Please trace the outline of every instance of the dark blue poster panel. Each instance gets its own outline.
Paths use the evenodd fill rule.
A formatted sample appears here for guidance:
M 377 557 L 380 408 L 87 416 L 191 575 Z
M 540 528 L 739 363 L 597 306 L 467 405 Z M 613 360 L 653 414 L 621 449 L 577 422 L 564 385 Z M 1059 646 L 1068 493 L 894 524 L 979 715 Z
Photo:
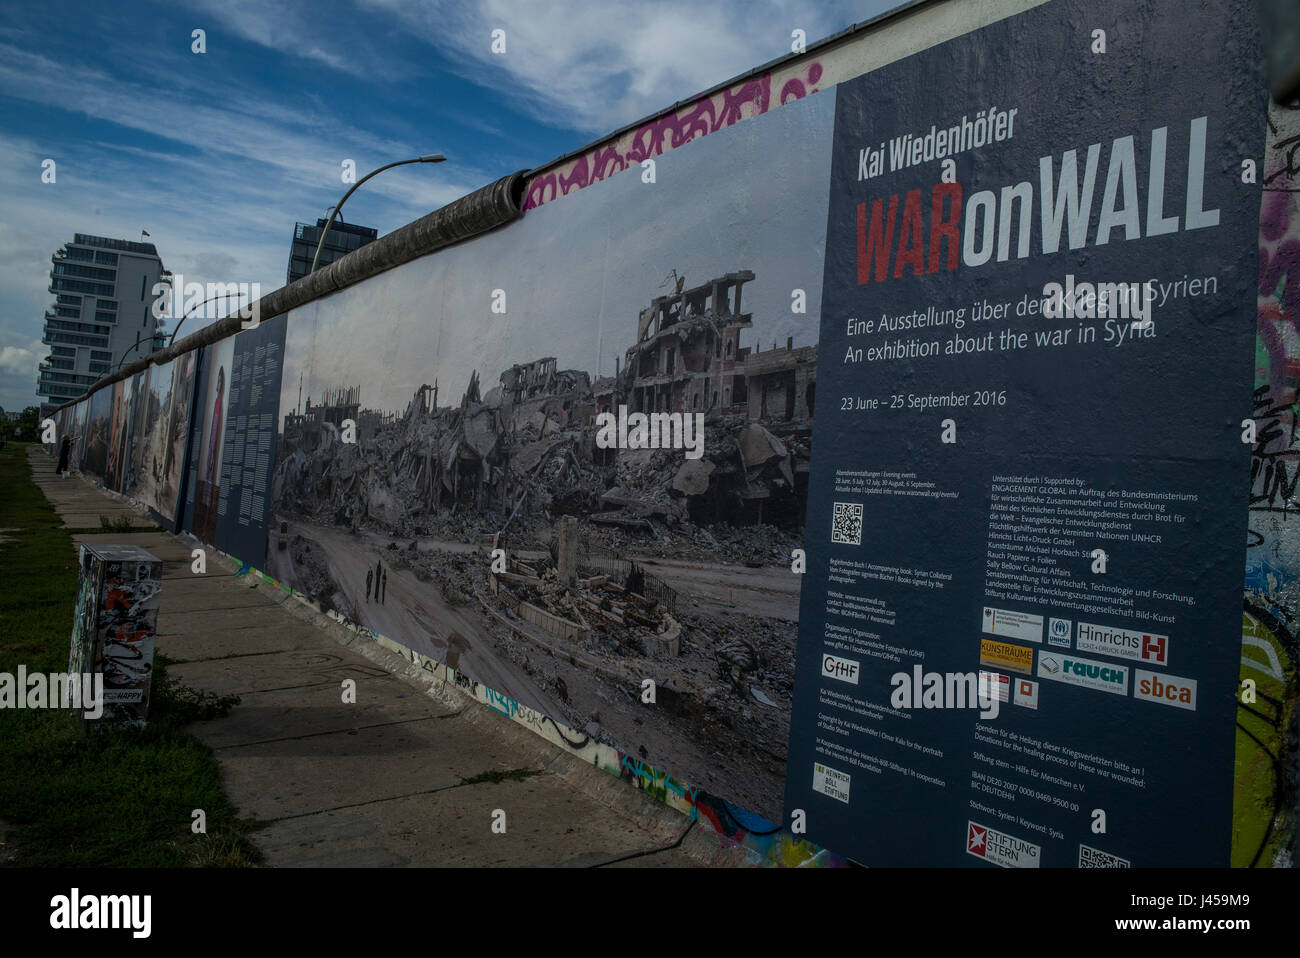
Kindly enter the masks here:
M 282 315 L 238 334 L 235 338 L 222 446 L 214 541 L 217 548 L 261 569 L 265 561 L 270 480 L 274 467 L 276 428 L 287 318 Z
M 186 532 L 195 533 L 195 499 L 205 418 L 206 398 L 211 377 L 212 345 L 197 349 L 198 359 L 195 387 L 196 407 L 190 420 L 185 489 L 182 497 L 180 525 Z
M 1230 4 L 1053 2 L 838 86 L 812 468 L 786 808 L 805 812 L 808 839 L 868 865 L 1050 867 L 1227 865 L 1231 840 L 1234 734 L 1250 451 L 1241 422 L 1251 415 L 1259 186 L 1243 181 L 1242 159 L 1259 156 L 1266 120 L 1253 13 Z

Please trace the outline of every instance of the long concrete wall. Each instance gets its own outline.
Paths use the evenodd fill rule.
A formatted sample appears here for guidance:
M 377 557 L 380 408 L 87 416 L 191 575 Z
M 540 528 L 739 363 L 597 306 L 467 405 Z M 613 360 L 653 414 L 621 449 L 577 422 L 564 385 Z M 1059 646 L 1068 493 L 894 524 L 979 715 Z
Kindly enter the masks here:
M 1040 5 L 1036 0 L 914 3 L 742 77 L 528 173 L 513 174 L 262 299 L 259 330 L 242 331 L 234 316 L 111 375 L 57 414 L 58 434 L 78 437 L 72 464 L 245 563 L 247 572 L 273 582 L 548 738 L 704 822 L 767 862 L 834 864 L 839 859 L 778 826 L 796 621 L 749 598 L 772 593 L 750 564 L 725 561 L 725 548 L 745 533 L 699 533 L 720 498 L 738 504 L 717 529 L 742 529 L 758 517 L 797 516 L 773 532 L 767 563 L 778 566 L 802 533 L 798 491 L 812 438 L 803 382 L 792 421 L 765 421 L 751 391 L 742 425 L 718 418 L 709 429 L 715 453 L 703 478 L 642 454 L 616 468 L 619 496 L 609 496 L 576 417 L 593 415 L 603 396 L 632 396 L 638 311 L 681 292 L 739 270 L 752 270 L 746 317 L 713 317 L 762 366 L 781 367 L 779 343 L 815 355 L 822 254 L 798 260 L 790 236 L 823 233 L 835 85 Z M 1296 370 L 1300 368 L 1300 184 L 1289 144 L 1300 132 L 1294 110 L 1272 107 L 1262 170 L 1255 447 L 1244 593 L 1241 675 L 1272 683 L 1277 708 L 1242 712 L 1242 761 L 1255 769 L 1257 849 L 1293 830 L 1300 549 L 1292 502 L 1297 469 Z M 682 617 L 681 655 L 662 655 L 633 631 L 602 633 L 567 661 L 554 649 L 575 642 L 551 585 L 471 619 L 471 610 L 489 597 L 483 534 L 502 529 L 507 553 L 544 546 L 546 522 L 564 512 L 619 515 L 697 547 L 716 582 L 673 587 L 695 603 Z M 582 375 L 531 396 L 509 394 L 506 371 L 548 355 Z M 647 542 L 592 524 L 591 541 L 619 560 Z M 638 712 L 640 688 L 619 690 L 617 680 L 639 671 L 662 691 L 659 712 Z M 502 636 L 541 622 L 552 649 Z M 659 486 L 703 491 L 652 497 L 633 486 L 660 472 Z M 790 289 L 808 293 L 810 315 L 790 314 Z M 636 742 L 631 718 L 664 725 Z M 360 441 L 343 443 L 344 418 L 360 424 Z M 334 391 L 360 384 L 359 402 L 338 401 Z M 808 200 L 802 213 L 783 212 L 781 197 Z M 726 736 L 711 740 L 690 730 L 723 726 Z M 658 161 L 653 183 L 643 181 L 645 160 Z M 783 213 L 775 222 L 756 207 L 771 203 Z

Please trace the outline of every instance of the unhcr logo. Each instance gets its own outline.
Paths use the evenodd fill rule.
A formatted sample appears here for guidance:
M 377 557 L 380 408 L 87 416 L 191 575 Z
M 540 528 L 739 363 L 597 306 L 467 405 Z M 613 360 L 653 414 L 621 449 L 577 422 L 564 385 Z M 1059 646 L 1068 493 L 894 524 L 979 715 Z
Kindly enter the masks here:
M 596 416 L 597 433 L 595 439 L 597 447 L 604 449 L 684 449 L 686 459 L 698 459 L 702 457 L 704 441 L 704 413 L 685 414 L 681 413 L 628 413 L 626 405 L 619 405 L 617 415 L 605 411 Z

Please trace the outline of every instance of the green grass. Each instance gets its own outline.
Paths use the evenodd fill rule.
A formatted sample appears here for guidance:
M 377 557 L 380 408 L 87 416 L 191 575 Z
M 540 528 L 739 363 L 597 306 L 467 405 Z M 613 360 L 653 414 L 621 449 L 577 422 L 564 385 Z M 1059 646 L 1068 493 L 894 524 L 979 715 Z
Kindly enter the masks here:
M 10 836 L 16 865 L 42 867 L 109 866 L 230 866 L 256 864 L 258 854 L 246 836 L 257 825 L 239 820 L 220 788 L 217 762 L 211 751 L 183 729 L 189 721 L 224 714 L 235 701 L 181 686 L 167 675 L 166 658 L 156 655 L 148 726 L 140 731 L 82 723 L 71 711 L 0 709 L 0 818 L 16 829 Z M 63 672 L 67 667 L 77 580 L 76 555 L 68 533 L 29 475 L 26 444 L 10 441 L 0 453 L 0 565 L 0 672 L 14 673 L 20 663 L 30 672 Z M 191 834 L 193 810 L 205 811 L 207 835 Z
M 126 516 L 118 516 L 111 520 L 104 515 L 100 515 L 99 518 L 102 531 L 106 532 L 127 533 L 131 533 L 133 529 L 132 520 Z

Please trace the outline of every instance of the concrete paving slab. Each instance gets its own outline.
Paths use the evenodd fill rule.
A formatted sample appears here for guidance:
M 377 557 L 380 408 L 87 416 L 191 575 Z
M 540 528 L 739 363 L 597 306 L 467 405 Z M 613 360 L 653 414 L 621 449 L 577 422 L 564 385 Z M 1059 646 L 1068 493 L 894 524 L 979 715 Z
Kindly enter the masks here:
M 269 631 L 265 628 L 265 612 L 262 623 L 253 623 L 241 628 L 231 628 L 216 624 L 207 629 L 189 626 L 189 622 L 206 612 L 190 616 L 179 614 L 169 620 L 170 631 L 164 631 L 160 618 L 157 647 L 177 662 L 195 662 L 239 656 L 262 655 L 326 647 L 335 648 L 329 637 L 311 626 L 289 625 Z M 242 609 L 213 615 L 229 615 L 250 610 Z M 221 623 L 219 617 L 212 622 Z
M 158 558 L 165 561 L 186 559 L 190 557 L 190 550 L 172 536 L 158 532 L 134 532 L 130 533 L 77 533 L 72 536 L 74 544 L 78 546 L 83 543 L 94 544 L 115 544 L 119 542 L 127 542 L 150 551 Z
M 656 848 L 656 840 L 630 820 L 613 816 L 554 775 L 543 775 L 523 780 L 455 787 L 427 795 L 416 795 L 282 821 L 258 834 L 269 864 L 315 867 L 414 866 L 463 867 L 504 866 L 590 867 Z M 505 812 L 505 834 L 492 832 L 493 812 L 498 809 Z
M 264 655 L 255 655 L 178 664 L 170 668 L 172 676 L 185 683 L 221 695 L 239 695 L 282 688 L 332 684 L 338 690 L 343 680 L 387 676 L 388 672 L 322 641 L 316 648 Z
M 187 608 L 189 600 L 204 597 L 228 596 L 232 601 L 246 601 L 253 598 L 261 605 L 275 605 L 273 597 L 267 590 L 259 590 L 254 582 L 244 577 L 224 576 L 186 575 L 173 578 L 165 582 L 163 591 L 164 601 L 168 595 L 176 597 L 177 604 L 184 604 Z
M 220 580 L 214 580 L 211 585 L 191 591 L 187 591 L 180 588 L 164 589 L 160 595 L 160 612 L 164 609 L 193 611 L 217 611 L 244 608 L 255 608 L 268 609 L 274 607 L 264 595 L 251 590 L 244 591 L 222 590 L 216 583 Z
M 224 718 L 196 723 L 190 729 L 214 750 L 337 732 L 351 732 L 373 727 L 455 715 L 455 711 L 389 675 L 358 680 L 355 704 L 344 704 L 339 689 L 331 684 L 248 693 L 241 696 L 241 702 Z
M 267 606 L 242 606 L 231 608 L 218 608 L 199 610 L 189 609 L 177 603 L 160 607 L 158 619 L 158 635 L 162 636 L 182 632 L 193 632 L 200 636 L 225 631 L 241 630 L 250 628 L 268 631 Z M 269 621 L 278 626 L 285 620 L 277 618 Z M 293 625 L 302 627 L 302 623 L 294 621 Z
M 642 855 L 617 860 L 596 867 L 627 869 L 632 868 L 698 868 L 706 866 L 680 847 L 675 847 Z
M 518 757 L 504 742 L 469 726 L 456 717 L 432 717 L 398 724 L 223 748 L 218 753 L 222 767 L 222 784 L 241 815 L 271 820 L 426 793 L 456 786 L 484 772 L 516 770 Z

